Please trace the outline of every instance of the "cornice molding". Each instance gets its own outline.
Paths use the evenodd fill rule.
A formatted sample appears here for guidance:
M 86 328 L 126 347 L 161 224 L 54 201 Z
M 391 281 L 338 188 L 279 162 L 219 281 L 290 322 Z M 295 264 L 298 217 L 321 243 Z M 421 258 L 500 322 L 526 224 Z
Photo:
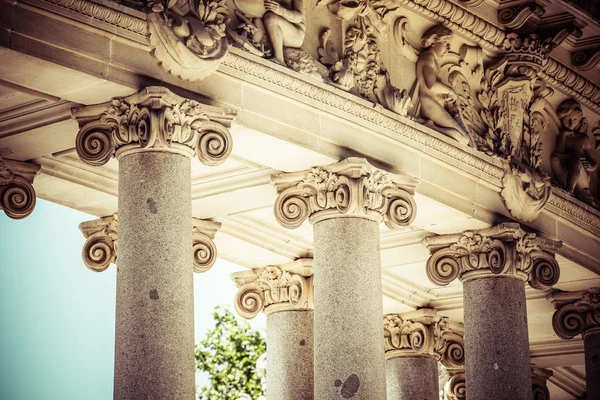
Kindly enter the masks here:
M 283 227 L 296 228 L 309 218 L 312 224 L 327 219 L 341 217 L 353 217 L 364 218 L 378 222 L 384 221 L 389 228 L 393 229 L 409 225 L 416 217 L 416 204 L 413 197 L 418 179 L 392 174 L 376 168 L 362 158 L 351 157 L 337 163 L 322 167 L 316 167 L 306 171 L 274 175 L 271 179 L 279 194 L 274 206 L 276 219 Z
M 570 339 L 580 334 L 585 338 L 586 333 L 593 331 L 600 332 L 600 288 L 594 287 L 586 291 L 566 292 L 556 292 L 549 295 L 548 298 L 554 305 L 556 309 L 552 319 L 552 323 L 555 333 L 563 339 Z
M 173 152 L 188 156 L 196 154 L 201 162 L 210 166 L 224 162 L 231 152 L 232 140 L 228 129 L 236 114 L 233 110 L 205 105 L 193 100 L 182 98 L 164 87 L 150 86 L 130 96 L 114 98 L 109 102 L 72 109 L 72 115 L 78 121 L 80 128 L 76 138 L 76 150 L 81 159 L 91 165 L 98 166 L 104 165 L 112 156 L 121 157 L 129 152 L 144 151 L 158 151 Z
M 558 211 L 557 214 L 566 214 L 575 220 L 584 222 L 588 225 L 596 230 L 596 232 L 600 232 L 600 212 L 587 205 L 580 205 L 581 201 L 577 200 L 563 191 L 553 188 L 546 208 L 550 209 L 554 208 Z
M 552 286 L 558 282 L 560 270 L 554 255 L 563 243 L 558 241 L 548 240 L 539 237 L 534 234 L 523 231 L 518 223 L 505 223 L 477 231 L 468 231 L 458 234 L 445 235 L 426 237 L 422 243 L 430 250 L 431 256 L 427 262 L 427 274 L 431 282 L 437 285 L 446 286 L 458 277 L 463 283 L 469 280 L 500 275 L 518 278 L 529 282 L 531 286 L 537 289 L 542 289 Z
M 461 368 L 464 364 L 464 344 L 463 337 L 464 329 L 462 325 L 451 321 L 446 317 L 440 317 L 434 309 L 426 308 L 401 314 L 388 314 L 384 316 L 384 332 L 386 359 L 407 356 L 429 356 L 438 360 L 447 368 Z
M 82 258 L 85 266 L 95 272 L 101 272 L 106 270 L 110 264 L 117 264 L 118 230 L 118 213 L 98 219 L 80 223 L 79 228 L 86 240 L 82 250 Z M 217 248 L 213 241 L 216 232 L 221 227 L 221 223 L 192 218 L 192 238 L 193 266 L 194 272 L 200 273 L 208 271 L 215 263 L 217 256 Z
M 40 166 L 36 164 L 22 162 L 4 159 L 0 156 L 0 208 L 9 218 L 16 219 L 22 219 L 28 216 L 33 212 L 36 202 L 36 192 L 32 185 L 34 178 L 39 172 Z
M 309 310 L 314 308 L 313 293 L 313 278 L 312 259 L 299 259 L 293 262 L 279 266 L 272 266 L 246 271 L 238 272 L 231 274 L 231 278 L 239 289 L 234 300 L 234 306 L 239 315 L 247 319 L 252 319 L 262 311 L 268 315 L 275 312 L 285 311 Z

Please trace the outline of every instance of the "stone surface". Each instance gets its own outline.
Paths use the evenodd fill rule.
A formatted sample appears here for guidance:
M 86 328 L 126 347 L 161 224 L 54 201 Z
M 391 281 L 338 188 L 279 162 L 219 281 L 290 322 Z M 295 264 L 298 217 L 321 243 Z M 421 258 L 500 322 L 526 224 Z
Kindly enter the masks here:
M 386 361 L 387 400 L 439 400 L 438 370 L 436 358 L 427 356 L 407 356 L 393 358 Z
M 267 400 L 313 400 L 313 372 L 313 311 L 309 310 L 299 311 L 281 311 L 267 315 L 267 347 L 269 352 L 267 358 Z
M 532 386 L 528 334 L 524 281 L 517 278 L 501 277 L 487 277 L 478 279 L 469 280 L 463 284 L 464 294 L 464 322 L 465 332 L 464 337 L 465 353 L 466 385 L 469 400 L 532 400 Z
M 193 317 L 193 273 L 190 189 L 190 160 L 182 155 L 160 152 L 138 152 L 125 155 L 120 159 L 119 172 L 119 244 L 118 249 L 115 368 L 114 400 L 144 399 L 161 400 L 192 400 L 195 395 L 194 340 Z
M 365 219 L 352 217 L 327 219 L 314 223 L 314 249 L 315 353 L 315 399 L 385 400 L 386 396 L 384 342 L 373 338 L 383 338 L 383 315 L 378 223 Z
M 584 341 L 585 361 L 586 380 L 587 396 L 587 400 L 600 400 L 600 327 L 597 327 L 583 334 Z

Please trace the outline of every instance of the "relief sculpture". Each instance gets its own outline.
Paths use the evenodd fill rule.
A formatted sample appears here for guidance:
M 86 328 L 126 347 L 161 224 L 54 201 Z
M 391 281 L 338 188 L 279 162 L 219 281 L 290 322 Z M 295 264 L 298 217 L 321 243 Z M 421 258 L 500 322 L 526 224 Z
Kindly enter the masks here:
M 594 147 L 588 133 L 588 124 L 579 103 L 573 99 L 564 100 L 558 107 L 557 114 L 561 124 L 557 138 L 555 150 L 551 157 L 551 165 L 553 174 L 559 185 L 569 193 L 585 203 L 592 205 L 596 204 L 590 190 L 590 173 L 597 170 L 598 163 L 593 156 Z

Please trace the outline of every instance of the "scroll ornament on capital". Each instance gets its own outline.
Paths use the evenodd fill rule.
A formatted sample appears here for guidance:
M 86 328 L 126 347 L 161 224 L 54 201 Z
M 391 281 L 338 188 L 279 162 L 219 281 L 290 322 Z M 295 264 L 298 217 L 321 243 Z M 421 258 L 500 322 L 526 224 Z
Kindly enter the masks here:
M 349 158 L 338 163 L 323 167 L 317 167 L 307 171 L 273 176 L 272 180 L 278 189 L 279 195 L 275 203 L 275 216 L 279 223 L 288 228 L 296 228 L 310 217 L 312 223 L 337 216 L 353 216 L 371 219 L 379 222 L 383 220 L 390 229 L 406 226 L 412 222 L 416 214 L 416 205 L 413 196 L 417 181 L 411 178 L 390 174 L 371 166 L 366 160 L 358 158 Z
M 459 324 L 451 323 L 447 317 L 440 318 L 429 315 L 432 310 L 425 309 L 405 314 L 388 314 L 384 316 L 384 331 L 386 359 L 403 356 L 428 355 L 437 359 L 447 368 L 461 368 L 464 364 L 464 344 L 462 336 L 462 329 L 453 329 L 454 324 L 457 328 Z
M 447 285 L 459 277 L 463 282 L 468 279 L 485 276 L 509 275 L 514 276 L 529 282 L 532 287 L 539 289 L 550 287 L 558 282 L 560 272 L 559 267 L 554 255 L 560 246 L 561 242 L 543 239 L 532 233 L 525 233 L 517 223 L 507 223 L 478 231 L 467 231 L 457 235 L 444 235 L 425 238 L 422 243 L 430 249 L 432 254 L 427 263 L 427 275 L 433 283 L 443 286 Z
M 444 400 L 466 400 L 466 380 L 465 376 L 464 369 L 456 371 L 447 371 L 450 376 L 444 387 Z
M 262 311 L 269 313 L 277 311 L 310 309 L 314 308 L 312 284 L 312 267 L 293 268 L 289 270 L 281 266 L 269 266 L 269 267 L 248 271 L 240 272 L 232 274 L 232 278 L 239 289 L 235 297 L 234 306 L 239 315 L 247 319 L 252 319 Z
M 235 115 L 234 111 L 202 104 L 196 101 L 180 97 L 162 87 L 148 87 L 143 90 L 130 96 L 122 98 L 115 98 L 106 103 L 76 108 L 72 110 L 73 116 L 78 120 L 80 127 L 76 140 L 76 149 L 80 158 L 90 165 L 99 166 L 103 165 L 123 147 L 131 148 L 182 152 L 190 155 L 195 153 L 201 162 L 207 165 L 216 165 L 225 161 L 232 149 L 232 139 L 228 129 Z
M 558 300 L 553 300 L 557 308 L 553 316 L 552 322 L 555 333 L 560 337 L 564 339 L 570 339 L 580 334 L 585 335 L 586 332 L 593 329 L 600 329 L 600 288 L 594 287 L 587 291 L 578 293 L 578 298 L 573 299 L 566 301 L 561 300 L 563 293 L 549 295 Z
M 106 270 L 110 264 L 117 264 L 118 228 L 118 213 L 113 214 L 113 215 L 94 220 L 83 222 L 79 225 L 79 229 L 87 240 L 84 245 L 82 251 L 82 258 L 85 266 L 89 269 L 96 272 L 101 272 Z M 217 256 L 217 251 L 216 246 L 213 241 L 215 233 L 221 225 L 220 223 L 192 218 L 192 236 L 193 268 L 194 272 L 200 273 L 208 271 L 215 263 Z
M 36 192 L 32 185 L 33 179 L 40 169 L 39 165 L 3 159 L 0 155 L 0 210 L 3 210 L 8 217 L 14 219 L 22 219 L 28 216 L 33 212 L 36 202 Z

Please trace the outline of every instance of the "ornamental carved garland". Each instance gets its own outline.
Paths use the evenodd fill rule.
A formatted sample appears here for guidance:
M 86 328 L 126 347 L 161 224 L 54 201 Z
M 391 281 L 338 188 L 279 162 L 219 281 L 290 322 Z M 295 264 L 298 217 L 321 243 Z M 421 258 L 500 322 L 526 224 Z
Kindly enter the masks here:
M 95 272 L 101 272 L 106 270 L 110 264 L 117 264 L 118 230 L 118 213 L 113 214 L 113 215 L 94 220 L 83 222 L 79 225 L 79 229 L 87 240 L 84 245 L 82 251 L 82 258 L 85 266 L 89 269 Z M 208 271 L 215 263 L 217 256 L 217 249 L 213 239 L 216 232 L 221 225 L 220 223 L 192 218 L 192 238 L 193 268 L 195 273 L 202 273 Z
M 590 289 L 582 294 L 580 298 L 565 304 L 562 301 L 557 303 L 558 307 L 553 316 L 552 322 L 555 333 L 560 337 L 564 339 L 570 339 L 591 329 L 600 329 L 600 288 L 595 287 Z
M 239 315 L 250 320 L 263 311 L 268 313 L 276 311 L 311 309 L 313 305 L 312 282 L 312 270 L 306 271 L 290 271 L 278 266 L 271 266 L 261 269 L 233 274 L 232 278 L 239 289 L 235 297 L 234 306 Z
M 417 310 L 416 312 L 404 314 L 388 314 L 384 316 L 384 333 L 386 358 L 415 355 L 428 355 L 437 359 L 447 368 L 459 368 L 464 365 L 464 344 L 462 336 L 451 328 L 451 324 L 448 318 L 444 317 L 441 318 L 427 315 L 428 310 Z M 422 315 L 413 315 L 416 313 L 426 313 Z
M 19 165 L 24 163 L 6 160 L 0 157 L 0 208 L 9 218 L 16 219 L 22 219 L 28 216 L 33 212 L 36 202 L 36 192 L 32 185 L 33 176 L 27 178 L 17 173 L 21 169 Z M 30 166 L 35 170 L 34 175 L 40 167 Z
M 351 158 L 326 167 L 317 167 L 305 172 L 276 176 L 272 178 L 280 193 L 274 205 L 276 220 L 287 228 L 295 228 L 301 225 L 306 219 L 320 217 L 331 214 L 362 217 L 384 222 L 391 229 L 409 225 L 416 216 L 416 204 L 412 195 L 414 189 L 407 178 L 396 176 L 374 168 L 363 159 Z
M 457 278 L 464 280 L 471 276 L 490 275 L 512 275 L 528 281 L 531 286 L 538 289 L 542 289 L 553 286 L 558 281 L 560 273 L 559 266 L 553 255 L 560 246 L 560 242 L 544 240 L 531 233 L 525 233 L 516 223 L 507 223 L 479 231 L 466 231 L 459 235 L 447 235 L 425 238 L 423 242 L 430 250 L 432 254 L 428 260 L 426 270 L 428 277 L 434 284 L 442 286 L 447 285 Z
M 76 150 L 81 159 L 91 165 L 98 166 L 104 165 L 113 156 L 120 147 L 133 144 L 142 148 L 169 149 L 175 143 L 191 148 L 203 164 L 216 165 L 225 161 L 231 151 L 232 139 L 227 127 L 235 115 L 233 111 L 204 105 L 193 100 L 181 98 L 163 87 L 148 87 L 142 91 L 125 98 L 116 98 L 106 103 L 72 109 L 73 116 L 79 120 L 80 128 L 76 140 Z

